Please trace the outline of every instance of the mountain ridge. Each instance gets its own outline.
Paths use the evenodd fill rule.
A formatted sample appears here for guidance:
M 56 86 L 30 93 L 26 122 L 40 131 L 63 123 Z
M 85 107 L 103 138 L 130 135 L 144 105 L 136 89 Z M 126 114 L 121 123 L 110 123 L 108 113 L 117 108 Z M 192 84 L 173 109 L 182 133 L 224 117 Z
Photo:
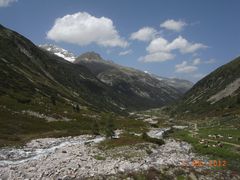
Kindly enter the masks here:
M 109 61 L 102 58 L 101 55 L 93 51 L 92 51 L 81 54 L 82 55 L 78 56 L 74 61 L 71 61 L 76 64 L 81 64 L 87 67 L 96 75 L 100 78 L 103 82 L 108 84 L 108 82 L 102 78 L 102 80 L 101 78 L 103 75 L 103 71 L 116 69 L 120 69 L 122 71 L 126 70 L 131 71 L 140 72 L 138 73 L 143 73 L 143 71 L 128 67 L 123 66 L 117 64 L 112 61 Z M 147 73 L 151 76 L 156 79 L 157 79 L 163 83 L 176 89 L 182 94 L 186 92 L 188 90 L 193 86 L 193 83 L 189 81 L 181 79 L 173 78 L 160 77 L 151 73 Z M 45 47 L 41 46 L 46 50 L 52 52 L 47 45 Z M 93 68 L 89 66 L 91 66 L 96 66 Z M 91 63 L 95 65 L 90 65 Z
M 239 113 L 240 101 L 240 57 L 238 57 L 226 64 L 218 68 L 205 77 L 199 81 L 189 90 L 175 107 L 178 112 L 192 113 L 199 114 L 204 114 L 215 115 L 231 113 Z
M 1 26 L 1 43 L 0 47 L 1 51 L 1 64 L 0 68 L 2 69 L 1 76 L 2 78 L 0 91 L 5 95 L 18 101 L 29 101 L 30 103 L 35 101 L 36 96 L 44 97 L 47 101 L 51 101 L 51 96 L 59 99 L 62 103 L 66 101 L 71 104 L 80 104 L 98 109 L 104 109 L 118 111 L 122 109 L 140 109 L 157 107 L 162 106 L 173 101 L 181 96 L 179 92 L 173 88 L 164 84 L 140 71 L 129 68 L 121 67 L 119 72 L 119 66 L 113 63 L 103 60 L 105 67 L 114 67 L 118 74 L 115 74 L 118 78 L 115 85 L 113 86 L 103 81 L 104 78 L 109 80 L 108 75 L 103 73 L 99 76 L 92 72 L 91 68 L 87 67 L 82 64 L 69 62 L 55 55 L 56 52 L 51 53 L 36 46 L 32 42 L 16 32 L 10 30 Z M 100 55 L 94 54 L 94 58 L 101 59 Z M 126 77 L 130 81 L 124 81 Z M 125 78 L 119 78 L 123 75 Z M 139 79 L 138 75 L 142 76 Z

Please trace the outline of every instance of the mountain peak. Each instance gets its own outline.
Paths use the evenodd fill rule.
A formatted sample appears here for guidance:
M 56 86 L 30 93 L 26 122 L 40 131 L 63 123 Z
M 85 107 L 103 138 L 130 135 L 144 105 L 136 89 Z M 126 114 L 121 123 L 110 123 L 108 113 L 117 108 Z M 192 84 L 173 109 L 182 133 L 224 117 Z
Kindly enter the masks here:
M 45 44 L 43 45 L 39 45 L 39 47 L 44 49 L 58 56 L 63 58 L 68 61 L 72 62 L 75 61 L 76 58 L 74 54 L 62 48 L 52 44 Z
M 90 52 L 88 52 L 84 53 L 77 58 L 78 59 L 88 61 L 94 61 L 103 60 L 101 56 L 99 56 L 101 55 L 93 51 Z

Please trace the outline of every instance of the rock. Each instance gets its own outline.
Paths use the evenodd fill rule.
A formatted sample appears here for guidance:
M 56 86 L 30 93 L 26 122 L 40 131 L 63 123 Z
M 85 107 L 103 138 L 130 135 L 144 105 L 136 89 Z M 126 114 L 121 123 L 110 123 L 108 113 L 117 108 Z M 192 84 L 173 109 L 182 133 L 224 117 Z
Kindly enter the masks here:
M 62 177 L 62 180 L 70 180 L 72 178 L 70 176 L 66 175 Z
M 37 169 L 35 167 L 31 167 L 27 169 L 29 170 L 27 171 L 31 171 L 29 172 L 34 171 Z
M 189 176 L 190 179 L 193 180 L 198 180 L 194 173 L 191 172 Z

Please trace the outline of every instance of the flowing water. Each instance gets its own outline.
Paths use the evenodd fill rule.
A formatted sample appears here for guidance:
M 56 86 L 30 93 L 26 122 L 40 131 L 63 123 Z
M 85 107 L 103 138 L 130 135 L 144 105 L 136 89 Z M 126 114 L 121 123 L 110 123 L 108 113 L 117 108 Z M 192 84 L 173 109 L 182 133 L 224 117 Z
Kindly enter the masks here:
M 97 143 L 102 141 L 106 138 L 99 136 L 95 138 L 91 139 L 84 137 L 82 137 L 78 136 L 80 137 L 68 138 L 70 137 L 64 138 L 50 138 L 35 140 L 32 141 L 22 148 L 4 148 L 0 149 L 0 167 L 9 165 L 18 164 L 31 160 L 39 159 L 40 157 L 49 155 L 49 154 L 53 153 L 57 150 L 56 149 L 68 146 L 79 144 L 92 143 L 90 142 Z

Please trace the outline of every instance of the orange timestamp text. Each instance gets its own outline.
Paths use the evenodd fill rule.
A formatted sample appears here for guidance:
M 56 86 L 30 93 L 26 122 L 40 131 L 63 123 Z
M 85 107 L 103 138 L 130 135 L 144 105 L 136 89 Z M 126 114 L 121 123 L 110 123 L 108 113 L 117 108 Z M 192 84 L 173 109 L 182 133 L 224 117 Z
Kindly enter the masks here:
M 227 161 L 225 160 L 212 160 L 206 161 L 198 160 L 194 160 L 192 161 L 187 163 L 186 161 L 182 161 L 182 166 L 186 166 L 201 167 L 205 166 L 212 167 L 223 167 L 227 166 Z
M 223 167 L 227 166 L 227 161 L 225 160 L 210 160 L 205 162 L 205 161 L 198 160 L 194 160 L 193 162 L 192 160 L 192 166 L 197 167 L 207 166 L 212 167 Z

